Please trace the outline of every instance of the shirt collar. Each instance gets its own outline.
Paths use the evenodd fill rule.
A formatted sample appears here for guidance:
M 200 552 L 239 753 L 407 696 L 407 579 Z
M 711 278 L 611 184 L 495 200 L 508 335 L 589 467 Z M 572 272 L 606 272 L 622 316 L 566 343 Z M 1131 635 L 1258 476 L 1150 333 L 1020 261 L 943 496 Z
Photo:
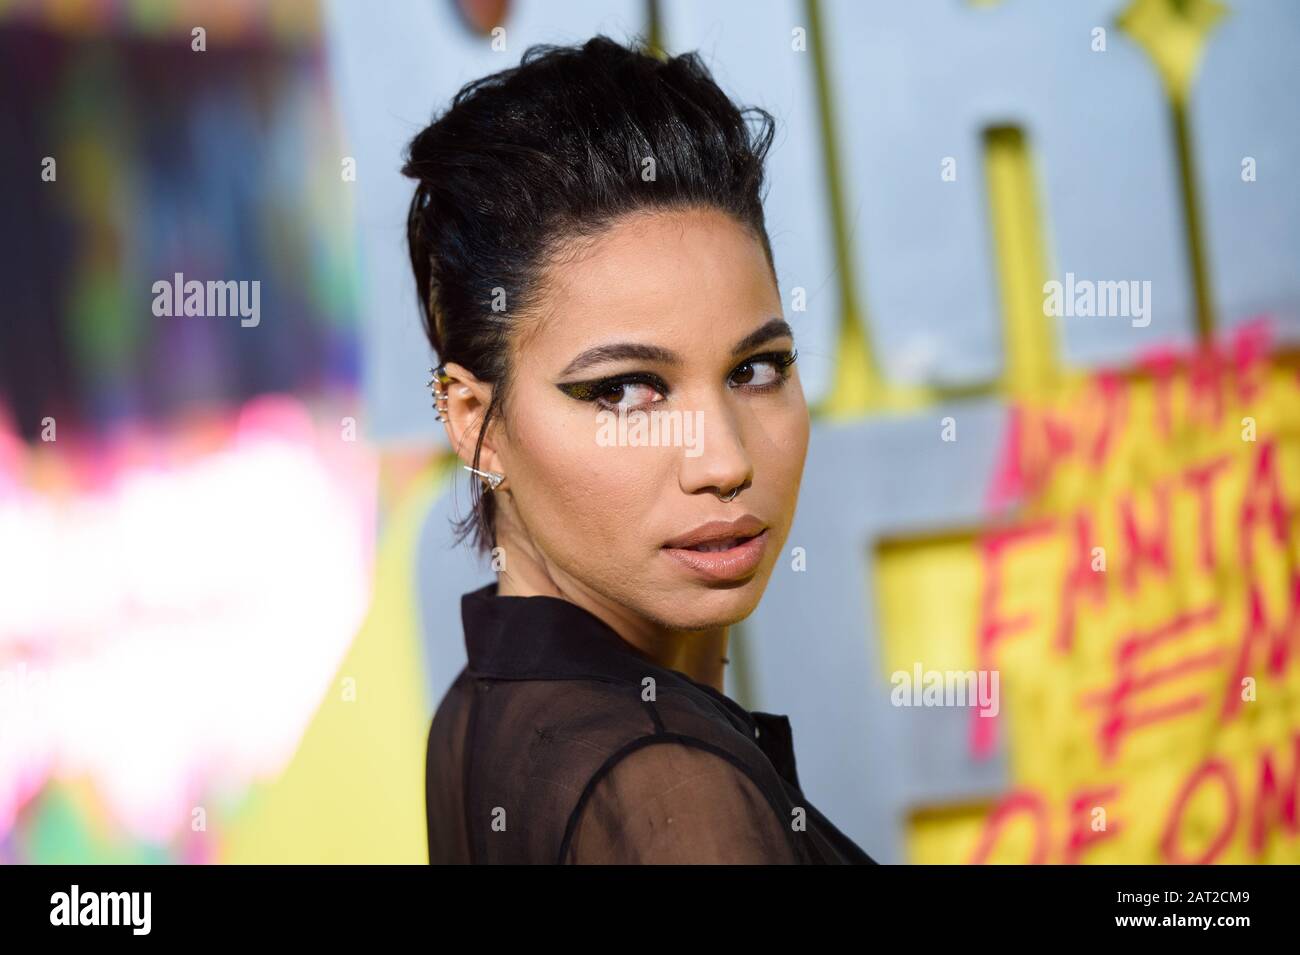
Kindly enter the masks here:
M 463 595 L 461 605 L 469 669 L 476 676 L 512 680 L 585 678 L 641 685 L 646 676 L 652 676 L 658 684 L 704 693 L 738 730 L 749 735 L 769 757 L 780 774 L 798 788 L 791 727 L 786 715 L 747 710 L 729 696 L 678 671 L 655 663 L 646 653 L 625 640 L 603 620 L 571 601 L 551 596 L 498 596 L 496 581 Z
M 681 672 L 656 663 L 643 651 L 629 643 L 595 614 L 566 599 L 549 596 L 499 596 L 494 582 L 462 596 L 462 612 L 469 669 L 477 675 L 502 679 L 558 679 L 589 678 L 641 685 L 646 676 L 652 676 L 659 684 L 702 691 L 741 723 L 752 736 L 757 723 L 752 713 L 713 687 L 696 681 Z

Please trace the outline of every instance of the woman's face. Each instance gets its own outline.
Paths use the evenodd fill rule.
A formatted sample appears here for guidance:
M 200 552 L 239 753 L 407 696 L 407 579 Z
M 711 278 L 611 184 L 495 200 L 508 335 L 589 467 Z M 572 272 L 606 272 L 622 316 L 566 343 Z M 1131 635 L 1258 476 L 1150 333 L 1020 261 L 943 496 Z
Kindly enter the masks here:
M 512 348 L 513 382 L 503 428 L 490 435 L 500 469 L 508 476 L 508 521 L 526 532 L 531 548 L 562 592 L 583 594 L 623 615 L 631 614 L 673 629 L 699 629 L 738 622 L 753 611 L 782 552 L 794 514 L 809 435 L 809 416 L 778 291 L 759 241 L 722 211 L 694 210 L 636 215 L 613 227 L 580 256 L 548 270 L 543 316 L 517 336 Z M 731 522 L 743 517 L 750 521 L 723 536 L 757 539 L 719 554 L 666 547 L 711 521 Z M 719 500 L 737 486 L 740 492 L 729 503 Z M 499 538 L 509 564 L 510 541 Z

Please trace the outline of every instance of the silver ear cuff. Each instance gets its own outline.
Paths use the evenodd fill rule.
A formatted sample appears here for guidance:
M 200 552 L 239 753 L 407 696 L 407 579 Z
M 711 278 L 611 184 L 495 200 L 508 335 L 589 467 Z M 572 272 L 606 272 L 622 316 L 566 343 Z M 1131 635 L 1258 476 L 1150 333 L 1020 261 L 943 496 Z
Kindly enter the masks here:
M 434 406 L 439 421 L 446 422 L 448 418 L 446 401 L 448 396 L 445 387 L 452 379 L 446 372 L 444 363 L 430 369 L 430 379 L 428 384 L 434 399 Z M 483 471 L 465 464 L 464 468 L 481 477 L 488 491 L 495 491 L 505 478 L 503 473 L 492 471 Z
M 437 417 L 440 422 L 447 422 L 447 409 L 446 404 L 447 394 L 443 387 L 452 380 L 446 373 L 444 364 L 440 364 L 435 368 L 430 368 L 430 379 L 427 386 L 431 389 L 434 400 L 433 406 L 437 413 Z

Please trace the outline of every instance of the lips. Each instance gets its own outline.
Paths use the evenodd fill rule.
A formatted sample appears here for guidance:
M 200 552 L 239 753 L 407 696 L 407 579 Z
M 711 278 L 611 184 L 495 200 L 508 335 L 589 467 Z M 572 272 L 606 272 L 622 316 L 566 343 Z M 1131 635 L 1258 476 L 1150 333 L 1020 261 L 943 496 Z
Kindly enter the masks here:
M 751 514 L 732 522 L 710 522 L 666 544 L 661 550 L 676 563 L 701 579 L 716 581 L 732 581 L 742 579 L 752 574 L 761 562 L 768 543 L 768 533 L 765 525 Z
M 705 547 L 720 549 L 733 548 L 748 539 L 755 537 L 765 529 L 766 525 L 754 515 L 747 514 L 734 521 L 712 521 L 701 525 L 667 542 L 663 546 L 669 549 L 697 549 Z
M 743 541 L 751 538 L 730 538 L 724 541 L 697 545 L 684 549 L 707 553 L 720 552 L 729 550 L 739 545 Z

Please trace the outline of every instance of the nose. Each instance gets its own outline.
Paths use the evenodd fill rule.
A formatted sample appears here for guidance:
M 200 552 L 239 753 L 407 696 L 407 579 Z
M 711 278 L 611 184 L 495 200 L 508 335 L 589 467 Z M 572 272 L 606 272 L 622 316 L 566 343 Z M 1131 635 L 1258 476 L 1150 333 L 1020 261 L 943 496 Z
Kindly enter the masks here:
M 680 487 L 686 494 L 713 493 L 724 496 L 734 489 L 743 489 L 751 484 L 754 476 L 752 461 L 746 447 L 742 425 L 734 409 L 728 407 L 725 400 L 698 407 L 699 435 L 699 453 L 693 456 L 689 453 L 683 455 L 679 476 Z

